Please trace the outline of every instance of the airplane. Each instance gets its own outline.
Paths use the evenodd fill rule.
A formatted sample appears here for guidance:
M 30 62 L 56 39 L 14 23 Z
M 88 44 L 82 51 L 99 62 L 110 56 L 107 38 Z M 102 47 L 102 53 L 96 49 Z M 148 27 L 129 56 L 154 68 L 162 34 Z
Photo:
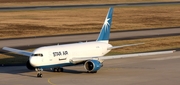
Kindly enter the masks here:
M 55 72 L 63 72 L 63 67 L 69 66 L 80 65 L 84 65 L 84 67 L 88 74 L 89 73 L 96 73 L 103 65 L 104 60 L 114 59 L 121 58 L 125 58 L 143 56 L 152 55 L 163 54 L 172 53 L 176 50 L 167 51 L 151 52 L 141 53 L 127 54 L 117 55 L 103 56 L 105 55 L 113 49 L 131 46 L 140 45 L 145 43 L 130 44 L 118 46 L 112 46 L 109 42 L 110 31 L 112 19 L 113 11 L 113 7 L 110 7 L 105 19 L 104 23 L 102 27 L 98 37 L 96 41 L 86 42 L 77 43 L 67 44 L 58 45 L 46 46 L 40 47 L 36 49 L 32 52 L 30 52 L 23 50 L 16 49 L 8 47 L 4 47 L 1 49 L 8 51 L 18 54 L 30 57 L 26 64 L 26 66 L 28 69 L 37 71 L 37 77 L 41 78 L 43 69 L 49 69 L 49 68 Z

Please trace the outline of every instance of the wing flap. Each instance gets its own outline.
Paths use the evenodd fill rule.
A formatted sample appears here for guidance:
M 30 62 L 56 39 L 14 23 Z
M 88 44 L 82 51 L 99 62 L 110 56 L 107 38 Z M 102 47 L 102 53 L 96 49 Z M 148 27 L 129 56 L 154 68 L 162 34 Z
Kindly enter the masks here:
M 26 56 L 30 56 L 34 53 L 26 51 L 12 48 L 7 47 L 3 47 L 2 49 L 8 51 L 18 54 Z

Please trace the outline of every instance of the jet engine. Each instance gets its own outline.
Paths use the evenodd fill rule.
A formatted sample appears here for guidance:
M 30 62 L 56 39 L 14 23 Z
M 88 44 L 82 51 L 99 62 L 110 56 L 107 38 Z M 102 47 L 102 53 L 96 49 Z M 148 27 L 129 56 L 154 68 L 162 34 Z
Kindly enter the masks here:
M 102 63 L 98 62 L 100 61 L 94 60 L 89 60 L 84 63 L 84 68 L 88 71 L 86 72 L 92 73 L 96 73 L 98 69 L 99 70 L 102 66 Z
M 29 59 L 26 64 L 26 67 L 30 70 L 35 70 L 35 68 L 31 65 Z

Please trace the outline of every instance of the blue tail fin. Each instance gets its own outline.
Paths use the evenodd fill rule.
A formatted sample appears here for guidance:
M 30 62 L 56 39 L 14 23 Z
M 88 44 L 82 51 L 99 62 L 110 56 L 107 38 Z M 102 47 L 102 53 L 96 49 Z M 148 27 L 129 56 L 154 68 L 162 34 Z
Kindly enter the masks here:
M 110 7 L 105 20 L 100 33 L 98 39 L 95 41 L 103 41 L 104 43 L 104 41 L 108 43 L 109 39 L 110 31 L 112 19 L 113 11 L 113 7 Z

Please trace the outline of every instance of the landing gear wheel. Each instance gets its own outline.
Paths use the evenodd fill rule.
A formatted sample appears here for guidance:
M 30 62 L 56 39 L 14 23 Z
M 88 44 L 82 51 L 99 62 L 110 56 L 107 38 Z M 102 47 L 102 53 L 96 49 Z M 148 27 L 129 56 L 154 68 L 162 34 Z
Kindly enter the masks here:
M 57 68 L 58 73 L 59 72 L 63 72 L 63 68 Z
M 44 70 L 41 68 L 37 68 L 35 69 L 37 72 L 37 77 L 42 78 L 42 73 L 40 72 Z
M 39 74 L 38 72 L 37 77 L 42 78 L 42 74 L 40 72 Z
M 56 68 L 54 68 L 53 71 L 56 72 L 59 70 Z
M 62 68 L 60 68 L 61 72 L 63 72 L 65 70 Z
M 56 72 L 63 72 L 63 68 L 54 68 L 53 71 Z

